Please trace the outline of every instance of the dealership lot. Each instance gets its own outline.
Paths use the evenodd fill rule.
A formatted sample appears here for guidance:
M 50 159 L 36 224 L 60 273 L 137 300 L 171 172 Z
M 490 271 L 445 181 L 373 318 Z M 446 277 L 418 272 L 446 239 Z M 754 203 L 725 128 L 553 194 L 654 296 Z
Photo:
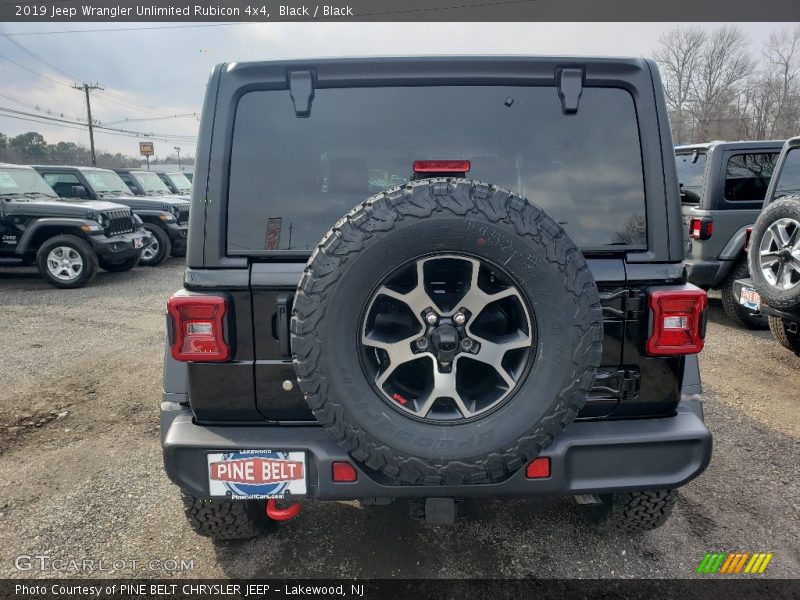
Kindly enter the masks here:
M 774 552 L 767 577 L 800 577 L 800 400 L 797 389 L 800 360 L 779 346 L 767 332 L 744 331 L 729 324 L 718 299 L 712 299 L 707 348 L 700 360 L 707 394 L 706 419 L 714 435 L 714 456 L 707 472 L 684 488 L 675 514 L 665 527 L 647 534 L 598 534 L 585 527 L 572 503 L 565 499 L 482 499 L 468 502 L 469 520 L 441 530 L 408 519 L 406 502 L 365 509 L 354 503 L 305 503 L 300 518 L 277 527 L 274 535 L 249 542 L 217 543 L 193 535 L 182 517 L 178 491 L 163 475 L 157 430 L 165 299 L 181 285 L 182 261 L 172 258 L 158 269 L 138 268 L 123 274 L 100 273 L 89 287 L 67 291 L 52 289 L 31 270 L 0 270 L 2 389 L 0 414 L 0 577 L 69 575 L 345 577 L 689 577 L 708 551 Z

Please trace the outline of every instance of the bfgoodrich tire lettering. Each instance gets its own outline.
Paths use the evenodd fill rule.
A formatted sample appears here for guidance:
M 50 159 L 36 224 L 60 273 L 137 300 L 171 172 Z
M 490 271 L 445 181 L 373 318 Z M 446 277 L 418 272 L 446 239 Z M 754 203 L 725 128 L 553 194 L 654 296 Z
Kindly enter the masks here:
M 388 190 L 353 209 L 328 232 L 310 259 L 296 294 L 292 322 L 292 345 L 298 381 L 316 417 L 357 461 L 397 482 L 437 485 L 499 481 L 534 457 L 573 420 L 584 403 L 600 361 L 602 338 L 602 317 L 597 287 L 582 255 L 562 229 L 539 208 L 507 190 L 465 179 L 431 179 Z M 468 422 L 442 426 L 418 421 L 390 407 L 376 393 L 355 355 L 361 313 L 376 286 L 390 270 L 426 255 L 464 253 L 501 266 L 519 286 L 520 293 L 529 301 L 537 328 L 537 349 L 532 366 L 509 399 L 499 408 Z

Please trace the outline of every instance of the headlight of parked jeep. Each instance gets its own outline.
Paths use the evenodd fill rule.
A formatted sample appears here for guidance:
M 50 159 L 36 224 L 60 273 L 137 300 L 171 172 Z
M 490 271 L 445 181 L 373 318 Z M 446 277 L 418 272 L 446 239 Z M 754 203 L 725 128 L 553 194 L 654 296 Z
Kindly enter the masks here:
M 100 213 L 98 213 L 95 219 L 101 227 L 101 228 L 105 229 L 108 225 L 109 224 L 109 220 L 107 216 Z
M 172 205 L 171 207 L 170 205 L 170 211 L 172 212 L 173 216 L 177 218 L 179 216 L 180 212 L 178 208 L 176 206 Z

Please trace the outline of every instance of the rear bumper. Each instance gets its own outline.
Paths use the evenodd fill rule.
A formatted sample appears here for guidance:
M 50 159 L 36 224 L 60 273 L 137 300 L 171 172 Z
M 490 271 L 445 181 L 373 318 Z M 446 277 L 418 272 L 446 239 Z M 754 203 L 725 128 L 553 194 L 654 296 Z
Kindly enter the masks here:
M 733 261 L 719 260 L 714 260 L 708 261 L 704 260 L 686 259 L 687 277 L 689 282 L 699 287 L 706 288 L 716 288 L 723 282 L 730 272 L 733 265 Z
M 679 487 L 703 472 L 710 461 L 712 446 L 711 434 L 703 422 L 700 395 L 685 398 L 679 405 L 675 416 L 667 418 L 572 423 L 541 455 L 551 458 L 551 474 L 550 478 L 529 480 L 522 468 L 503 482 L 483 485 L 445 486 L 394 486 L 377 481 L 356 465 L 357 482 L 336 484 L 331 479 L 332 462 L 352 460 L 327 431 L 317 426 L 201 426 L 194 424 L 190 410 L 184 404 L 162 402 L 161 422 L 163 454 L 166 473 L 174 483 L 196 497 L 209 497 L 207 452 L 247 449 L 266 449 L 303 451 L 307 454 L 308 496 L 316 499 L 345 500 L 369 497 L 450 497 L 564 495 L 651 489 L 669 489 Z
M 116 261 L 124 260 L 131 257 L 140 252 L 143 246 L 147 244 L 151 236 L 147 231 L 142 228 L 137 231 L 108 237 L 104 235 L 88 236 L 90 242 L 97 255 L 105 260 Z M 136 247 L 136 240 L 142 242 Z

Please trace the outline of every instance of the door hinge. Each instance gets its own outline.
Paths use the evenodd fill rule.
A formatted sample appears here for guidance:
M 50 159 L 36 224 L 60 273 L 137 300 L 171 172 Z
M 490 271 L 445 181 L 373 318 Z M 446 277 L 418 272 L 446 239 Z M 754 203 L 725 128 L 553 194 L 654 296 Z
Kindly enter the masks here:
M 637 398 L 640 390 L 641 382 L 641 373 L 639 369 L 634 367 L 616 368 L 600 368 L 597 372 L 592 390 L 594 392 L 598 391 L 608 393 L 621 399 L 633 399 Z
M 621 289 L 615 292 L 606 292 L 600 294 L 601 303 L 604 317 L 614 317 L 622 319 L 635 319 L 640 316 L 645 306 L 644 299 L 644 294 L 638 290 Z

